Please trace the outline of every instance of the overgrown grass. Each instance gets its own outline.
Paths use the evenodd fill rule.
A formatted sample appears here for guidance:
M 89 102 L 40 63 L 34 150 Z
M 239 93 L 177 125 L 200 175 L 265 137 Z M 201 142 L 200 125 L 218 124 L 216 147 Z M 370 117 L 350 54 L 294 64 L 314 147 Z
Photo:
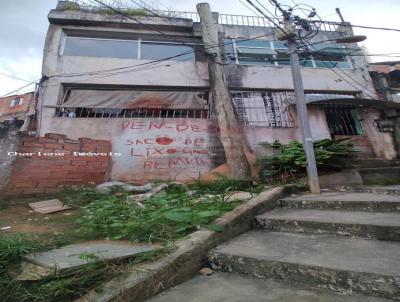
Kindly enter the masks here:
M 0 237 L 0 287 L 1 301 L 8 302 L 47 302 L 70 301 L 84 294 L 90 289 L 95 287 L 110 278 L 132 266 L 159 258 L 172 249 L 175 241 L 203 226 L 221 232 L 222 227 L 213 223 L 216 218 L 231 210 L 242 202 L 237 201 L 225 202 L 224 195 L 231 191 L 237 191 L 242 190 L 254 192 L 260 191 L 263 187 L 254 186 L 248 182 L 237 181 L 226 178 L 222 178 L 210 184 L 197 183 L 187 186 L 171 183 L 165 191 L 139 203 L 127 193 L 115 195 L 97 193 L 94 188 L 74 187 L 65 188 L 57 197 L 65 203 L 73 205 L 83 215 L 75 215 L 74 223 L 78 229 L 65 231 L 56 235 L 46 236 L 23 234 L 9 235 Z M 23 282 L 12 279 L 7 272 L 18 267 L 24 254 L 54 248 L 75 242 L 90 239 L 110 239 L 114 240 L 123 239 L 139 242 L 157 242 L 163 245 L 162 249 L 141 255 L 133 259 L 127 264 L 118 266 L 101 263 L 90 263 L 70 277 L 53 275 L 39 281 Z
M 205 182 L 197 181 L 189 185 L 189 189 L 196 190 L 200 194 L 226 194 L 227 192 L 238 191 L 246 191 L 254 193 L 259 193 L 264 190 L 265 190 L 265 186 L 261 185 L 253 184 L 252 180 L 240 180 L 234 179 L 217 174 L 218 178 L 216 181 L 210 182 Z
M 83 288 L 87 289 L 89 284 L 92 285 L 95 280 L 93 273 L 95 270 L 89 272 L 88 266 L 72 277 L 67 279 L 56 276 L 51 276 L 38 282 L 20 282 L 13 279 L 8 275 L 8 270 L 13 269 L 18 270 L 18 266 L 23 255 L 51 247 L 49 239 L 45 240 L 36 235 L 30 234 L 16 234 L 14 235 L 3 235 L 0 239 L 0 285 L 1 301 L 7 302 L 54 301 L 64 301 L 65 298 L 76 296 L 80 293 Z
M 96 200 L 84 207 L 85 209 L 85 215 L 78 220 L 80 227 L 78 231 L 89 239 L 108 238 L 115 240 L 120 239 L 143 242 L 166 242 L 175 240 L 181 238 L 200 227 L 205 227 L 217 230 L 221 230 L 221 228 L 211 222 L 226 212 L 231 210 L 237 206 L 240 202 L 224 202 L 222 198 L 212 197 L 199 201 L 184 192 L 172 190 L 158 194 L 150 199 L 143 202 L 143 208 L 139 206 L 133 206 L 129 201 L 123 200 L 115 196 L 109 196 L 100 200 Z M 132 203 L 136 203 L 133 199 Z
M 126 15 L 131 16 L 147 16 L 150 14 L 144 9 L 131 9 L 127 8 L 129 9 L 118 9 L 121 11 Z M 94 11 L 96 12 L 96 13 L 112 15 L 116 15 L 120 14 L 119 12 L 110 8 L 100 8 Z
M 57 274 L 51 275 L 39 281 L 18 281 L 9 276 L 8 272 L 13 270 L 18 271 L 19 264 L 23 255 L 40 250 L 45 250 L 56 247 L 60 244 L 67 244 L 69 238 L 57 237 L 47 238 L 38 236 L 31 234 L 17 234 L 15 235 L 8 235 L 0 237 L 0 297 L 2 302 L 47 302 L 70 301 L 85 294 L 90 289 L 96 287 L 106 280 L 125 272 L 129 271 L 129 267 L 158 258 L 165 254 L 169 249 L 169 247 L 143 254 L 133 259 L 129 263 L 111 264 L 102 262 L 94 263 L 92 259 L 88 257 L 88 264 L 82 267 L 72 275 L 68 276 L 62 276 Z

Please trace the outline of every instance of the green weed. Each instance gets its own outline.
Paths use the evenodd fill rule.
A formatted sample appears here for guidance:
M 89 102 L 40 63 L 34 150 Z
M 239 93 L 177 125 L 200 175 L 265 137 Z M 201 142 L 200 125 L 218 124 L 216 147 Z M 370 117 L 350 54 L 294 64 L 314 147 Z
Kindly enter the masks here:
M 210 182 L 202 182 L 198 180 L 192 184 L 189 185 L 189 188 L 197 191 L 200 195 L 205 194 L 223 194 L 228 192 L 237 191 L 245 191 L 257 193 L 261 191 L 266 188 L 260 186 L 252 185 L 252 181 L 248 180 L 243 180 L 230 178 L 222 175 L 217 174 L 218 178 L 216 181 Z
M 267 143 L 261 143 L 262 146 L 271 147 L 277 149 L 277 155 L 267 156 L 263 156 L 256 158 L 261 168 L 261 176 L 265 179 L 274 181 L 279 180 L 283 182 L 294 181 L 305 174 L 307 161 L 303 147 L 301 143 L 297 141 L 292 141 L 287 144 L 282 144 L 277 141 L 271 144 Z M 356 152 L 352 144 L 348 138 L 335 140 L 325 139 L 314 142 L 314 150 L 317 166 L 322 169 L 340 169 L 343 163 L 343 159 L 350 158 L 354 156 Z
M 100 200 L 96 200 L 84 207 L 85 209 L 85 215 L 77 220 L 80 227 L 79 232 L 88 238 L 93 239 L 101 238 L 120 239 L 127 239 L 133 241 L 147 242 L 152 241 L 172 241 L 181 238 L 200 227 L 209 227 L 217 229 L 210 223 L 224 213 L 231 210 L 237 206 L 239 202 L 232 202 L 228 203 L 218 200 L 204 200 L 200 202 L 187 195 L 185 192 L 170 189 L 153 197 L 143 202 L 145 208 L 134 207 L 129 202 L 123 201 L 114 196 L 109 196 Z
M 111 194 L 99 194 L 93 188 L 73 187 L 65 188 L 57 197 L 65 203 L 71 204 L 78 208 L 82 216 L 75 215 L 74 223 L 78 229 L 51 235 L 39 235 L 23 234 L 4 236 L 0 237 L 0 290 L 2 301 L 7 302 L 47 302 L 70 301 L 85 294 L 90 288 L 95 288 L 106 280 L 131 268 L 141 263 L 157 259 L 174 249 L 174 241 L 181 238 L 201 227 L 205 227 L 217 231 L 223 231 L 222 227 L 212 222 L 218 217 L 236 207 L 240 202 L 224 202 L 224 194 L 230 191 L 244 190 L 248 191 L 261 189 L 245 182 L 223 178 L 211 184 L 203 184 L 198 182 L 188 187 L 172 183 L 164 191 L 147 200 L 141 201 L 145 208 L 137 207 L 127 199 L 128 193 L 118 196 Z M 163 245 L 162 249 L 140 255 L 124 264 L 112 265 L 99 262 L 95 254 L 80 254 L 81 258 L 87 260 L 88 264 L 82 269 L 69 277 L 53 275 L 39 281 L 27 282 L 21 282 L 10 278 L 7 272 L 11 267 L 17 267 L 23 255 L 32 252 L 54 248 L 82 240 L 107 238 L 112 239 L 124 239 L 143 242 L 157 242 Z M 195 195 L 188 194 L 187 189 L 198 191 Z M 210 194 L 202 199 L 196 198 L 206 194 Z

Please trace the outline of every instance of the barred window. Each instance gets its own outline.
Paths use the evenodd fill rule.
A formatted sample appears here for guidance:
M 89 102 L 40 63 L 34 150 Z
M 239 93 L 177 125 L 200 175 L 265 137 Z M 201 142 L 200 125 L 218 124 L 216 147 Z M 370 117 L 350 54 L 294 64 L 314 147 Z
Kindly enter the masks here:
M 232 92 L 232 98 L 234 105 L 237 118 L 240 124 L 249 126 L 270 127 L 293 127 L 293 118 L 289 109 L 289 105 L 295 104 L 294 92 L 274 92 L 270 91 L 262 92 L 251 92 L 241 91 L 241 92 Z

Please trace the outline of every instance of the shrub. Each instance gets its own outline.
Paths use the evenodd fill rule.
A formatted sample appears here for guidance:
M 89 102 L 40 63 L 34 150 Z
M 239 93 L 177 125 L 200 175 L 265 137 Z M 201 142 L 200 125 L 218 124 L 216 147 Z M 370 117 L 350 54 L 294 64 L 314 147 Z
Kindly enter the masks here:
M 305 152 L 304 152 L 302 143 L 296 141 L 292 141 L 287 144 L 282 144 L 277 141 L 271 144 L 267 143 L 261 143 L 260 145 L 277 149 L 277 155 L 267 156 L 260 156 L 257 160 L 261 170 L 261 176 L 263 179 L 278 180 L 285 182 L 292 181 L 305 173 L 307 164 Z M 336 140 L 325 139 L 314 142 L 314 149 L 317 165 L 321 169 L 340 169 L 343 165 L 343 159 L 353 157 L 356 152 L 350 139 L 345 138 Z
M 123 200 L 113 196 L 95 200 L 84 207 L 86 213 L 77 221 L 80 226 L 79 232 L 89 239 L 105 238 L 106 237 L 114 240 L 123 239 L 145 242 L 153 241 L 160 242 L 168 242 L 181 238 L 201 226 L 217 230 L 218 226 L 212 224 L 212 221 L 226 212 L 236 207 L 240 203 L 236 202 L 231 202 L 227 203 L 220 200 L 211 199 L 200 202 L 189 196 L 186 192 L 182 192 L 173 188 L 169 188 L 164 192 L 160 193 L 144 202 L 144 208 L 136 207 Z

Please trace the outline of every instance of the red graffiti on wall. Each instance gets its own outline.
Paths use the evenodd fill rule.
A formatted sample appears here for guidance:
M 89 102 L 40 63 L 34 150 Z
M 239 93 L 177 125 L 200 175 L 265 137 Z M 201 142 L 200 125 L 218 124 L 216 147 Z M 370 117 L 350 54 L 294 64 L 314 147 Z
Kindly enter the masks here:
M 142 167 L 146 171 L 169 170 L 177 172 L 187 171 L 193 173 L 200 170 L 205 170 L 212 167 L 212 153 L 210 149 L 210 136 L 208 132 L 209 122 L 199 122 L 199 123 L 184 121 L 149 121 L 143 120 L 122 121 L 121 128 L 125 138 L 124 145 L 128 147 L 130 158 L 135 159 Z

